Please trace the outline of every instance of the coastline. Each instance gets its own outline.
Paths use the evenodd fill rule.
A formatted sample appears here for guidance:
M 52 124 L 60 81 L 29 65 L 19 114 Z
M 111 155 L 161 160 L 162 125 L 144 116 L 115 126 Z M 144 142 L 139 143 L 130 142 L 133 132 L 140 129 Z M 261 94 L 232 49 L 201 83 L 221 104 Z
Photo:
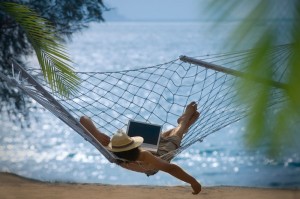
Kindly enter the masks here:
M 66 199 L 86 199 L 107 198 L 111 199 L 118 198 L 130 199 L 135 198 L 141 198 L 180 199 L 184 198 L 187 199 L 192 198 L 215 199 L 219 198 L 226 199 L 238 199 L 242 198 L 247 199 L 256 199 L 260 198 L 269 199 L 300 199 L 300 189 L 260 188 L 238 187 L 217 186 L 219 187 L 203 187 L 202 192 L 196 196 L 191 194 L 192 189 L 188 186 L 140 186 L 93 184 L 60 183 L 42 182 L 21 177 L 14 174 L 0 172 L 0 199 L 7 199 L 17 198 L 30 199 L 34 199 L 38 198 L 49 199 L 57 198 Z

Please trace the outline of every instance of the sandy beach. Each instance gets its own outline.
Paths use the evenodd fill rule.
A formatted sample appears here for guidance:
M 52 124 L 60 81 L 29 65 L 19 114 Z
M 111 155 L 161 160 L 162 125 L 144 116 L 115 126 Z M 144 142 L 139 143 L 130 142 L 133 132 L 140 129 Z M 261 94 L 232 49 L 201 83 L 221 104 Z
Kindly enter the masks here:
M 243 187 L 203 187 L 202 192 L 198 195 L 191 195 L 191 187 L 185 186 L 137 186 L 107 185 L 103 184 L 83 184 L 59 183 L 41 182 L 6 173 L 0 173 L 0 199 L 13 199 L 17 198 L 24 199 L 35 199 L 39 198 L 48 199 L 54 199 L 58 198 L 67 199 L 86 199 L 107 198 L 112 199 L 117 198 L 126 199 L 139 198 L 180 199 L 198 198 L 209 199 L 242 199 L 240 198 L 249 199 L 257 199 L 261 198 L 266 199 L 300 199 L 300 190 L 286 189 L 247 188 Z

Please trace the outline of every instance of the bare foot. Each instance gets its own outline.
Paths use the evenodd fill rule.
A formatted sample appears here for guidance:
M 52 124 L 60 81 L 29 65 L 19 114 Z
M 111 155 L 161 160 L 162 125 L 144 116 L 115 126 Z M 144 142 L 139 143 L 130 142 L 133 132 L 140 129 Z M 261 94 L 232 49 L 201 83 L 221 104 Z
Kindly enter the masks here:
M 190 118 L 190 119 L 186 121 L 185 119 L 182 121 L 181 122 L 179 125 L 184 125 L 182 131 L 182 136 L 187 133 L 190 127 L 196 122 L 200 115 L 200 114 L 197 110 Z
M 188 121 L 197 110 L 197 106 L 196 102 L 192 101 L 194 102 L 192 102 L 188 105 L 187 106 L 185 111 L 182 116 L 179 117 L 177 121 L 178 124 L 184 121 Z
M 194 124 L 197 120 L 199 118 L 200 114 L 197 110 L 192 116 L 188 122 L 187 124 L 187 128 L 188 128 Z

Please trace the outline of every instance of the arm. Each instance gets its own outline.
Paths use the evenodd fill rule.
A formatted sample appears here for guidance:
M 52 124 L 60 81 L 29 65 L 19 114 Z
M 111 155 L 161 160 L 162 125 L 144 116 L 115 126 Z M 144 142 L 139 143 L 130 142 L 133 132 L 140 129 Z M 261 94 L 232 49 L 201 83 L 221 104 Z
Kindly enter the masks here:
M 174 164 L 170 163 L 166 161 L 156 157 L 149 152 L 147 151 L 143 151 L 141 152 L 141 156 L 139 159 L 148 163 L 152 165 L 157 169 L 165 172 L 191 185 L 193 189 L 193 194 L 197 194 L 201 191 L 201 187 L 200 183 L 198 183 L 196 179 L 187 173 L 180 167 Z
M 94 124 L 91 119 L 86 116 L 82 116 L 80 119 L 80 123 L 85 127 L 87 131 L 91 133 L 103 146 L 107 146 L 108 145 L 110 141 L 110 137 L 103 133 L 98 130 Z

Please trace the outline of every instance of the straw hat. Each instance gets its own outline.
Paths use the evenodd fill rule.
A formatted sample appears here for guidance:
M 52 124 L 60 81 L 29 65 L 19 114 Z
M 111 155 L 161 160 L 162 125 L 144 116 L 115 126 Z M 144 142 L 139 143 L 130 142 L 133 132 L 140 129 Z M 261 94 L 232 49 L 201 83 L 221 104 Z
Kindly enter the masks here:
M 139 146 L 143 143 L 144 139 L 141 137 L 137 136 L 133 137 L 129 137 L 126 133 L 122 132 L 119 132 L 112 137 L 110 142 L 107 147 L 108 150 L 114 152 L 119 152 L 126 151 L 130 150 Z

